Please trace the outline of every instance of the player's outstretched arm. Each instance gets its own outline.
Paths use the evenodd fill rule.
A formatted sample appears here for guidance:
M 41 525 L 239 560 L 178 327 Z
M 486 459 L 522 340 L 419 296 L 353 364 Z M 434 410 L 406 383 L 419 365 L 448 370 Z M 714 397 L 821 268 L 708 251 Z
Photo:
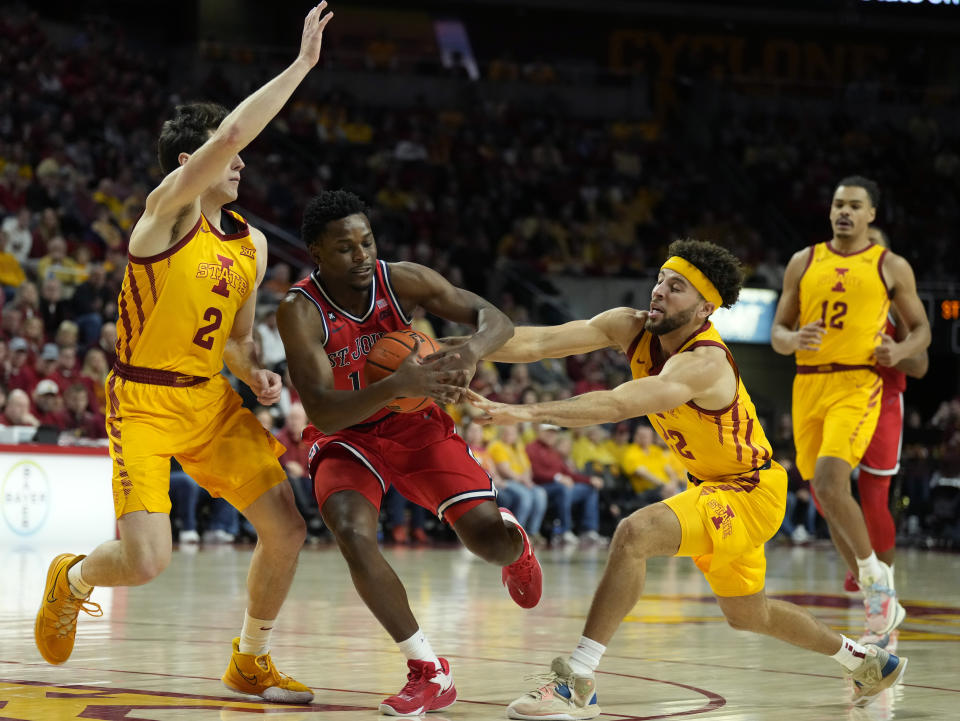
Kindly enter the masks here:
M 717 354 L 681 353 L 669 359 L 660 374 L 626 382 L 612 390 L 591 392 L 560 401 L 515 405 L 492 402 L 472 391 L 468 391 L 468 400 L 486 414 L 475 420 L 483 424 L 507 425 L 518 422 L 546 423 L 567 427 L 577 427 L 616 422 L 644 415 L 671 410 L 708 392 L 721 381 L 724 373 L 732 375 L 729 364 Z
M 412 352 L 391 375 L 360 390 L 339 390 L 335 388 L 333 369 L 324 346 L 325 334 L 322 318 L 311 301 L 297 293 L 289 293 L 278 306 L 277 315 L 278 327 L 284 346 L 291 379 L 298 392 L 310 422 L 324 433 L 333 433 L 355 424 L 369 417 L 397 397 L 429 396 L 442 402 L 451 402 L 459 397 L 461 389 L 448 383 L 450 373 L 431 364 L 420 364 L 417 352 Z
M 184 206 L 194 202 L 217 179 L 231 159 L 252 141 L 276 115 L 309 72 L 318 63 L 324 29 L 333 16 L 332 12 L 324 14 L 327 4 L 325 0 L 309 11 L 305 18 L 299 55 L 291 65 L 239 104 L 224 120 L 203 146 L 193 153 L 185 164 L 171 172 L 147 198 L 146 213 L 155 216 L 178 214 Z
M 825 331 L 824 324 L 820 320 L 797 329 L 797 322 L 799 315 L 799 283 L 810 257 L 812 249 L 806 248 L 795 253 L 789 262 L 785 271 L 782 290 L 771 329 L 771 345 L 775 352 L 789 356 L 798 350 L 818 350 Z
M 399 262 L 390 264 L 392 285 L 404 303 L 419 305 L 430 314 L 455 322 L 475 327 L 477 331 L 458 342 L 452 352 L 462 354 L 466 362 L 474 364 L 488 353 L 501 346 L 513 335 L 514 327 L 509 318 L 489 301 L 467 290 L 456 287 L 432 269 L 415 263 Z M 442 351 L 430 357 L 440 357 L 446 354 Z
M 555 326 L 517 326 L 513 337 L 498 350 L 485 356 L 489 360 L 501 362 L 522 363 L 535 362 L 545 358 L 561 358 L 610 347 L 625 351 L 643 328 L 648 312 L 625 307 L 621 307 L 605 311 L 588 320 L 578 320 Z

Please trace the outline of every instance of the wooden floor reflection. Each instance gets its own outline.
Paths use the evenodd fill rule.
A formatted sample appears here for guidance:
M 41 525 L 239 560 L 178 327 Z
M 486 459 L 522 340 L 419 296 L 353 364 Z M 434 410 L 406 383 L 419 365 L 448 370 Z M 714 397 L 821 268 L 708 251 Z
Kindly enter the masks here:
M 57 668 L 44 663 L 33 645 L 33 622 L 48 562 L 59 549 L 0 549 L 0 719 L 242 720 L 269 713 L 285 721 L 376 719 L 379 700 L 404 685 L 405 664 L 399 652 L 357 597 L 338 551 L 324 546 L 304 550 L 295 583 L 273 637 L 273 656 L 279 668 L 315 689 L 315 704 L 307 707 L 270 706 L 232 695 L 218 683 L 243 617 L 245 577 L 250 548 L 219 547 L 175 552 L 171 567 L 156 581 L 140 589 L 97 589 L 93 598 L 104 606 L 103 619 L 81 618 L 76 648 L 69 662 Z M 769 639 L 731 630 L 722 619 L 706 585 L 688 559 L 664 559 L 649 563 L 647 591 L 610 645 L 597 680 L 603 718 L 764 721 L 960 719 L 960 555 L 903 550 L 896 563 L 897 580 L 908 615 L 900 637 L 899 652 L 911 659 L 904 682 L 864 710 L 849 708 L 849 693 L 834 661 Z M 553 655 L 568 654 L 577 640 L 605 559 L 605 550 L 560 550 L 541 553 L 545 583 L 543 602 L 530 612 L 515 607 L 500 584 L 500 572 L 457 548 L 445 549 L 387 549 L 387 555 L 406 585 L 414 611 L 437 652 L 450 660 L 461 700 L 433 721 L 503 718 L 505 704 L 536 684 L 525 677 L 544 672 Z M 801 603 L 834 628 L 857 636 L 862 625 L 862 605 L 842 594 L 843 569 L 831 548 L 768 548 L 768 594 Z

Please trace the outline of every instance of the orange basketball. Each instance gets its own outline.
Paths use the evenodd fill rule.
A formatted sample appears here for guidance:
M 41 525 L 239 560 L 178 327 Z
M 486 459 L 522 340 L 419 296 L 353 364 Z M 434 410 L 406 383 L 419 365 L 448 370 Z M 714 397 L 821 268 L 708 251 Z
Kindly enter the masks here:
M 368 384 L 381 380 L 394 372 L 401 362 L 413 351 L 416 341 L 420 341 L 419 357 L 423 358 L 437 351 L 439 347 L 430 337 L 413 330 L 400 330 L 385 334 L 377 341 L 368 354 L 364 368 L 365 378 Z M 387 409 L 403 413 L 412 412 L 426 407 L 432 400 L 427 397 L 414 397 L 412 398 L 398 398 L 385 405 Z

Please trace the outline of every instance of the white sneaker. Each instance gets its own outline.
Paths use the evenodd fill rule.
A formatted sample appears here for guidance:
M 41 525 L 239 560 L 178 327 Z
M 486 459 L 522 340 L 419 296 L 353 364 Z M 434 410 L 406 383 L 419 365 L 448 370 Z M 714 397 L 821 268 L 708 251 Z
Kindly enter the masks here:
M 234 535 L 222 529 L 214 529 L 204 532 L 203 537 L 204 543 L 215 544 L 229 544 L 234 542 Z
M 906 615 L 904 608 L 898 601 L 894 585 L 893 572 L 887 564 L 880 562 L 881 574 L 878 578 L 861 578 L 859 584 L 864 594 L 864 605 L 866 613 L 866 625 L 869 630 L 881 636 L 889 633 L 898 627 L 903 621 Z
M 566 545 L 575 545 L 579 542 L 579 538 L 570 530 L 564 532 L 560 538 L 561 544 Z
M 596 685 L 594 676 L 576 676 L 565 658 L 558 657 L 553 660 L 550 673 L 544 677 L 546 684 L 513 701 L 507 708 L 507 718 L 531 721 L 538 721 L 546 719 L 561 721 L 580 721 L 594 718 L 602 712 L 597 702 Z
M 791 539 L 794 543 L 803 544 L 810 541 L 810 535 L 803 525 L 797 525 L 791 535 Z
M 182 530 L 179 535 L 179 544 L 197 544 L 200 540 L 200 536 L 196 530 Z
M 583 544 L 591 546 L 602 546 L 607 545 L 609 541 L 606 537 L 602 536 L 595 530 L 590 530 L 581 534 L 579 539 Z

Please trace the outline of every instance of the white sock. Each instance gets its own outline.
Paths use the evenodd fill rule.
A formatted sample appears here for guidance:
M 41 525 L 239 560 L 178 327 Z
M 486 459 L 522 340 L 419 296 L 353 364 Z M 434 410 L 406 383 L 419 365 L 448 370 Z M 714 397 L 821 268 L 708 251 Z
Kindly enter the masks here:
M 412 636 L 405 640 L 397 643 L 398 648 L 408 660 L 418 660 L 431 662 L 435 668 L 442 672 L 442 667 L 438 657 L 433 650 L 430 643 L 424 634 L 418 629 Z
M 240 653 L 259 656 L 265 654 L 269 651 L 269 642 L 275 619 L 269 620 L 254 618 L 245 610 L 245 617 L 240 637 L 239 648 Z
M 607 647 L 584 636 L 582 636 L 576 648 L 571 655 L 570 660 L 570 665 L 575 674 L 581 676 L 592 675 L 599 665 L 602 656 Z
M 849 671 L 853 671 L 860 667 L 865 660 L 866 648 L 862 645 L 844 636 L 840 636 L 842 641 L 840 650 L 831 657 L 837 661 Z
M 83 560 L 73 565 L 68 571 L 68 580 L 72 593 L 79 598 L 85 598 L 89 596 L 92 591 L 93 586 L 86 583 L 82 577 L 81 568 L 83 561 Z
M 870 556 L 864 559 L 857 558 L 857 562 L 859 570 L 859 580 L 861 588 L 865 588 L 882 576 L 882 571 L 879 560 L 875 552 L 871 552 Z

